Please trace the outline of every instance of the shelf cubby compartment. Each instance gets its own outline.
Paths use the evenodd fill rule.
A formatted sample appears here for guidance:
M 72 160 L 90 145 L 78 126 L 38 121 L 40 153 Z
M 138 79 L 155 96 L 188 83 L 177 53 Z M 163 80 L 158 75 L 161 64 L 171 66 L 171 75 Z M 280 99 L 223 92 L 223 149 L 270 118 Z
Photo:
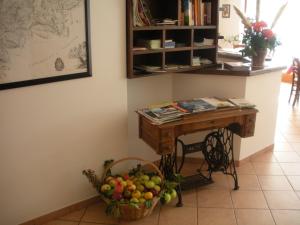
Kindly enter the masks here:
M 133 55 L 134 67 L 134 71 L 133 75 L 137 77 L 139 76 L 148 75 L 149 75 L 156 72 L 162 71 L 163 67 L 163 54 L 161 53 L 155 53 L 151 54 Z M 158 71 L 147 70 L 146 67 L 156 67 Z
M 191 47 L 192 39 L 192 31 L 189 29 L 181 29 L 175 30 L 175 29 L 173 30 L 166 30 L 166 34 L 165 39 L 168 40 L 173 40 L 176 44 L 175 48 L 178 48 Z
M 203 42 L 204 38 L 207 39 L 213 39 L 213 41 L 212 45 L 215 45 L 216 43 L 216 37 L 217 31 L 214 29 L 195 29 L 194 31 L 194 35 L 193 40 L 194 38 L 194 43 L 197 42 Z
M 196 57 L 200 57 L 201 60 L 207 59 L 211 61 L 213 66 L 213 64 L 216 64 L 216 48 L 212 48 L 210 49 L 204 49 L 194 50 L 193 53 L 193 58 Z M 200 65 L 203 66 L 203 64 Z M 194 64 L 193 66 L 195 66 Z
M 155 53 L 155 50 L 160 50 L 158 49 L 153 49 L 149 48 L 150 47 L 146 45 L 146 42 L 152 40 L 160 40 L 160 48 L 164 47 L 163 46 L 163 38 L 162 31 L 158 30 L 150 31 L 146 31 L 140 30 L 142 31 L 134 31 L 133 36 L 133 47 L 147 47 L 148 49 L 146 50 L 154 50 Z M 142 49 L 141 51 L 143 51 Z
M 146 0 L 147 3 L 149 7 L 152 17 L 155 19 L 161 20 L 167 18 L 175 20 L 178 20 L 178 0 Z
M 181 51 L 177 52 L 166 52 L 165 55 L 165 64 L 164 69 L 167 71 L 178 71 L 190 68 L 191 66 L 191 51 Z

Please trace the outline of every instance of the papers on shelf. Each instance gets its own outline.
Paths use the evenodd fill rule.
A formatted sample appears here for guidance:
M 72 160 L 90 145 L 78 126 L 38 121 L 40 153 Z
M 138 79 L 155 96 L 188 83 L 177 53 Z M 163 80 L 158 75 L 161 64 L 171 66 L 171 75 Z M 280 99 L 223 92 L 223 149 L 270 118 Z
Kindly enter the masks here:
M 218 108 L 232 107 L 236 106 L 227 100 L 225 99 L 220 99 L 212 97 L 206 97 L 201 99 L 203 100 Z
M 254 108 L 256 105 L 252 103 L 245 99 L 239 98 L 230 98 L 229 101 L 233 103 L 235 105 L 241 108 Z
M 185 115 L 215 110 L 219 108 L 231 107 L 252 108 L 256 106 L 250 103 L 244 99 L 221 99 L 213 97 L 206 97 L 204 98 L 200 98 L 189 100 L 178 101 L 172 102 L 165 102 L 160 104 L 152 105 L 146 108 L 137 110 L 138 113 L 144 116 L 150 120 L 154 124 L 158 125 L 179 120 Z

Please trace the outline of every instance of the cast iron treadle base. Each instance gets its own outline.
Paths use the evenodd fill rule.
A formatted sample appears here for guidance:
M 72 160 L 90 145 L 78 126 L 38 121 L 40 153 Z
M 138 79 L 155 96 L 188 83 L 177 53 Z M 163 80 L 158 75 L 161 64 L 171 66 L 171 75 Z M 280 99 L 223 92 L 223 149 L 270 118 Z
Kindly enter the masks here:
M 212 184 L 212 173 L 220 171 L 227 175 L 230 175 L 234 180 L 234 190 L 239 190 L 238 181 L 238 177 L 236 171 L 234 160 L 233 147 L 233 133 L 229 129 L 225 128 L 221 128 L 216 131 L 212 132 L 205 137 L 204 141 L 196 143 L 190 144 L 186 144 L 181 140 L 177 139 L 177 142 L 181 145 L 182 153 L 182 158 L 179 167 L 175 164 L 177 174 L 180 173 L 184 163 L 186 155 L 196 152 L 202 152 L 204 156 L 205 160 L 200 167 L 198 171 L 200 176 L 204 179 L 209 180 Z M 201 170 L 205 164 L 209 165 L 208 166 L 208 178 L 201 174 Z M 204 186 L 209 183 L 204 182 Z M 177 147 L 176 149 L 176 156 L 177 154 Z
M 198 187 L 208 185 L 213 183 L 213 180 L 208 178 L 201 174 L 197 174 L 195 175 L 184 177 L 183 181 L 181 183 L 181 189 L 183 190 L 187 190 L 189 189 Z

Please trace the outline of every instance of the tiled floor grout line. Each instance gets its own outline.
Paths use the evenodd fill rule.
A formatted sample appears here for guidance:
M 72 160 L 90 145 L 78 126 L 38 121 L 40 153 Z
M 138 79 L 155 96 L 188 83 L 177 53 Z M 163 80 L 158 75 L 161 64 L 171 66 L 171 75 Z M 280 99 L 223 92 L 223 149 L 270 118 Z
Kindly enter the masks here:
M 266 203 L 268 207 L 268 209 L 272 217 L 274 224 L 276 224 L 276 222 L 271 209 L 268 201 L 265 194 L 264 190 L 261 191 L 263 192 L 262 193 L 266 202 Z M 259 184 L 261 188 L 262 189 L 262 187 L 260 180 L 258 179 Z
M 89 206 L 87 206 L 84 210 L 84 212 L 80 218 L 79 223 L 78 225 L 80 225 L 80 224 L 82 221 L 83 217 L 84 217 Z
M 233 190 L 231 190 L 230 193 L 231 202 L 232 202 L 233 211 L 235 219 L 236 225 L 239 225 L 238 222 L 236 211 L 236 208 L 235 208 L 232 196 L 232 194 L 231 194 Z

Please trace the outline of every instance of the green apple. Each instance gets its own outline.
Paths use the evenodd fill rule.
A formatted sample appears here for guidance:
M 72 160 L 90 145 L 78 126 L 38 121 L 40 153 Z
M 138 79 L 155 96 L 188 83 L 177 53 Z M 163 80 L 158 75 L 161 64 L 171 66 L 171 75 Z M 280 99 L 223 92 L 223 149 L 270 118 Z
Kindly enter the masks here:
M 171 200 L 172 199 L 170 194 L 169 193 L 165 193 L 163 197 L 164 197 L 165 203 L 169 203 Z
M 139 203 L 139 200 L 136 198 L 132 198 L 131 197 L 130 202 L 135 203 Z
M 146 180 L 145 185 L 148 189 L 151 189 L 155 187 L 155 183 L 152 181 L 147 181 Z
M 149 176 L 147 175 L 142 175 L 140 178 L 142 182 L 145 182 L 150 180 Z
M 140 198 L 139 201 L 141 203 L 145 203 L 146 200 L 144 198 Z
M 111 190 L 111 186 L 107 184 L 103 184 L 101 187 L 101 192 L 104 193 L 110 190 Z
M 159 185 L 155 185 L 154 188 L 157 192 L 160 192 L 161 188 Z
M 122 186 L 125 187 L 127 186 L 127 182 L 125 181 L 121 181 Z
M 142 184 L 137 184 L 139 185 L 136 185 L 137 190 L 140 190 L 138 191 L 143 192 L 145 188 Z
M 109 182 L 109 184 L 112 188 L 116 186 L 117 182 L 115 179 L 111 179 Z
M 172 189 L 170 194 L 172 199 L 175 199 L 177 196 L 177 191 L 174 189 Z
M 161 178 L 158 176 L 154 176 L 151 178 L 151 182 L 152 181 L 157 185 L 161 184 Z

